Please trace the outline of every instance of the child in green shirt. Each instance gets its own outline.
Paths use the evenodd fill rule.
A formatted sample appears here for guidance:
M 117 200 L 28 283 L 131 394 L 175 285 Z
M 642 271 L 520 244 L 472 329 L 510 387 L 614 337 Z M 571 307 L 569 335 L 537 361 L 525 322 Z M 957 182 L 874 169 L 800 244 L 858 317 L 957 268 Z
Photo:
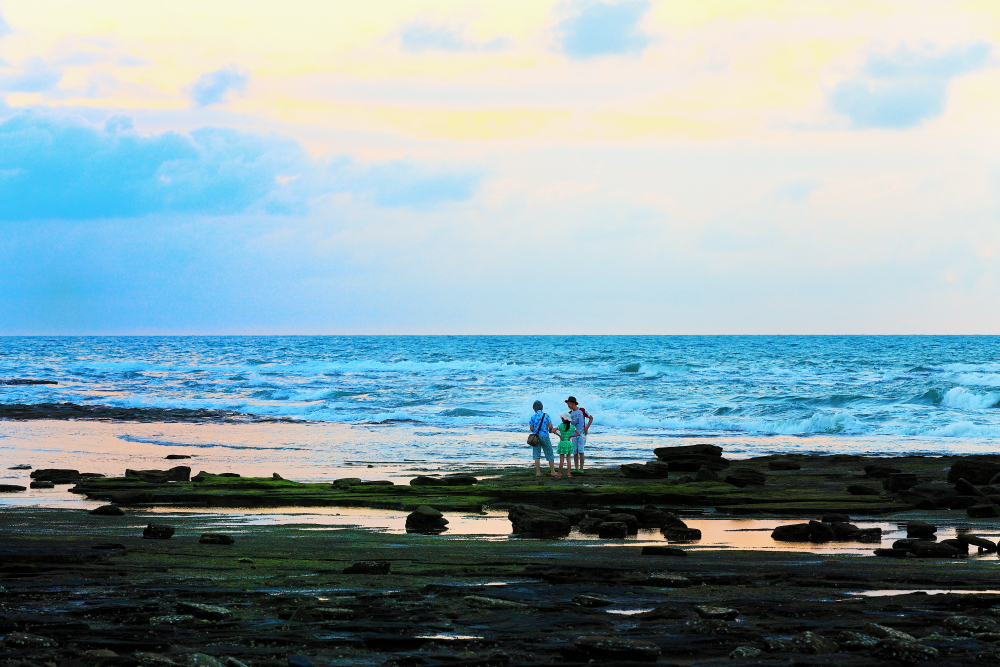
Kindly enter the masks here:
M 564 464 L 566 468 L 566 476 L 571 477 L 572 456 L 574 449 L 574 443 L 570 440 L 578 435 L 577 429 L 572 424 L 569 414 L 561 414 L 562 423 L 557 427 L 556 431 L 559 436 L 558 451 L 560 458 L 558 477 L 562 477 Z

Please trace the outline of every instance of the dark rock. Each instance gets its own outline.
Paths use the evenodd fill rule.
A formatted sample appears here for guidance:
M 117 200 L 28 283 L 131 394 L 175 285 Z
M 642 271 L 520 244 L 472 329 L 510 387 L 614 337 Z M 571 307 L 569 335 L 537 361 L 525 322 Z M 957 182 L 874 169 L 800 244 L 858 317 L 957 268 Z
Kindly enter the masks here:
M 707 467 L 703 466 L 696 471 L 695 481 L 700 482 L 719 482 L 721 479 L 719 474 Z
M 227 534 L 213 533 L 202 533 L 198 542 L 202 544 L 223 545 L 232 545 L 235 541 L 233 537 Z
M 112 550 L 123 551 L 127 550 L 126 545 L 118 543 L 99 543 L 91 546 L 91 549 L 100 550 Z
M 645 582 L 646 585 L 665 588 L 686 588 L 693 585 L 692 580 L 684 576 L 671 574 L 657 574 L 649 577 Z
M 723 620 L 719 619 L 702 619 L 689 624 L 692 630 L 695 634 L 717 635 L 733 633 L 734 628 L 730 624 Z
M 856 484 L 847 486 L 847 491 L 852 495 L 867 495 L 876 496 L 881 494 L 880 490 L 872 487 Z
M 665 526 L 659 529 L 664 538 L 671 542 L 688 542 L 700 540 L 702 536 L 700 529 L 686 528 L 674 528 Z
M 531 505 L 516 505 L 509 510 L 508 517 L 512 524 L 513 532 L 517 534 L 547 537 L 560 537 L 568 535 L 571 529 L 571 525 L 568 519 L 557 511 L 546 509 Z
M 966 479 L 970 484 L 982 485 L 991 483 L 994 477 L 1000 474 L 1000 463 L 986 461 L 978 459 L 956 461 L 948 471 L 947 482 L 954 484 L 960 479 Z
M 188 614 L 197 618 L 214 621 L 220 621 L 225 620 L 231 617 L 232 613 L 229 609 L 216 605 L 180 601 L 176 603 L 176 609 L 179 614 Z
M 37 488 L 55 488 L 55 483 L 51 481 L 36 481 L 31 481 L 29 486 L 34 489 Z
M 878 639 L 870 635 L 852 631 L 843 631 L 837 634 L 837 642 L 842 650 L 851 652 L 865 650 L 869 650 L 877 644 Z
M 170 539 L 175 533 L 175 528 L 172 526 L 161 524 L 154 524 L 150 523 L 143 531 L 142 537 L 145 539 Z
M 827 542 L 835 539 L 835 532 L 834 527 L 830 524 L 821 522 L 809 521 L 809 540 L 815 542 Z
M 953 547 L 960 555 L 968 555 L 969 551 L 969 546 L 966 542 L 956 539 L 945 539 L 940 542 L 941 545 L 947 545 Z
M 571 508 L 569 509 L 562 509 L 557 511 L 569 520 L 571 524 L 576 525 L 587 515 L 587 511 L 579 508 Z
M 345 488 L 353 486 L 360 485 L 364 481 L 360 478 L 339 478 L 330 483 L 331 485 L 337 488 Z M 205 473 L 200 473 L 199 476 L 200 476 Z
M 797 542 L 805 542 L 810 540 L 811 528 L 810 524 L 806 523 L 790 524 L 776 527 L 771 534 L 772 539 L 780 541 Z
M 148 483 L 160 484 L 172 481 L 188 482 L 190 479 L 191 468 L 187 466 L 178 466 L 167 470 L 135 470 L 127 469 L 125 472 L 125 477 L 134 477 Z
M 204 471 L 200 471 L 195 477 L 191 477 L 190 481 L 195 482 L 202 482 L 209 478 L 220 477 L 237 478 L 241 478 L 241 474 L 228 472 L 224 473 L 215 474 Z
M 982 503 L 983 502 L 983 498 L 979 496 L 963 495 L 952 497 L 947 503 L 947 508 L 954 510 L 963 510 Z
M 287 657 L 287 667 L 314 667 L 314 662 L 306 656 L 301 654 L 294 654 Z
M 147 503 L 152 503 L 154 495 L 151 491 L 138 490 L 126 490 L 110 494 L 110 498 L 111 502 L 120 505 L 133 505 Z
M 974 485 L 963 478 L 960 478 L 955 481 L 954 485 L 957 492 L 962 495 L 969 496 L 978 496 L 982 495 L 975 485 Z
M 659 524 L 661 528 L 668 528 L 687 529 L 688 527 L 685 522 L 674 514 L 669 512 L 665 512 Z
M 405 527 L 407 532 L 429 534 L 438 534 L 446 530 L 449 522 L 440 511 L 427 505 L 420 505 L 416 510 L 407 516 Z
M 466 486 L 475 484 L 479 481 L 476 477 L 469 475 L 450 475 L 442 477 L 437 477 L 420 475 L 409 481 L 410 486 Z
M 917 541 L 917 539 L 913 538 L 907 539 L 900 539 L 895 541 L 892 546 L 893 549 L 898 549 L 911 550 L 913 543 Z
M 909 642 L 893 639 L 883 639 L 870 649 L 873 656 L 882 660 L 897 660 L 901 662 L 911 664 L 929 660 L 936 660 L 940 655 L 938 650 L 921 644 L 917 642 Z
M 836 642 L 810 631 L 805 631 L 799 640 L 800 650 L 804 653 L 816 655 L 825 655 L 839 653 L 839 647 Z
M 729 467 L 730 463 L 722 457 L 722 448 L 714 445 L 700 444 L 696 445 L 671 447 L 663 447 L 654 449 L 654 453 L 660 461 L 668 463 L 671 472 L 697 472 L 702 466 L 714 471 L 724 470 Z
M 933 510 L 938 509 L 938 504 L 932 500 L 928 499 L 921 499 L 913 506 L 917 509 L 926 510 Z
M 11 470 L 31 470 L 33 466 L 25 464 L 24 464 L 20 464 L 18 465 L 12 466 L 7 469 Z
M 912 473 L 894 473 L 883 479 L 883 488 L 888 492 L 892 493 L 908 489 L 918 484 L 918 480 L 916 474 Z
M 921 483 L 904 490 L 901 496 L 911 501 L 918 499 L 928 499 L 933 501 L 938 504 L 946 505 L 951 499 L 959 495 L 953 485 L 940 481 Z
M 614 605 L 614 601 L 590 595 L 577 595 L 572 598 L 572 603 L 582 607 L 593 608 L 601 608 Z
M 863 624 L 862 628 L 865 633 L 879 639 L 890 639 L 909 642 L 916 641 L 913 636 L 901 631 L 876 623 L 867 622 Z
M 389 574 L 392 564 L 388 561 L 363 561 L 351 565 L 343 570 L 343 574 L 356 574 L 379 575 Z
M 778 459 L 768 462 L 768 469 L 775 471 L 793 471 L 801 469 L 801 464 L 792 460 L 784 459 Z
M 105 505 L 94 509 L 89 512 L 91 515 L 108 516 L 123 516 L 125 513 L 123 509 L 116 505 Z
M 678 548 L 661 546 L 644 546 L 642 548 L 641 555 L 669 556 L 672 557 L 687 557 L 688 555 L 686 551 Z
M 670 520 L 670 513 L 654 508 L 645 508 L 642 515 L 639 519 L 641 525 L 648 527 L 659 527 Z
M 598 518 L 602 520 L 606 519 L 611 513 L 611 511 L 607 509 L 591 509 L 586 512 L 585 516 L 592 518 Z
M 851 520 L 850 516 L 842 513 L 824 513 L 821 518 L 821 521 L 827 523 L 849 523 Z
M 960 556 L 960 551 L 951 545 L 923 540 L 915 540 L 911 545 L 910 552 L 918 558 L 954 558 Z
M 937 531 L 937 527 L 924 521 L 915 520 L 911 521 L 908 521 L 906 527 L 907 533 L 907 537 L 925 537 L 934 535 Z
M 66 484 L 73 483 L 79 480 L 80 474 L 78 470 L 66 469 L 36 469 L 29 476 L 36 481 L 51 481 L 57 484 Z
M 19 632 L 8 632 L 0 643 L 3 647 L 15 649 L 35 649 L 58 648 L 58 643 L 54 640 L 46 637 Z
M 749 468 L 737 468 L 727 472 L 724 482 L 741 488 L 752 485 L 761 485 L 766 483 L 767 476 L 762 472 Z
M 0 385 L 18 386 L 25 385 L 58 385 L 58 381 L 33 379 L 11 379 L 7 380 L 0 380 Z
M 618 522 L 626 524 L 627 530 L 629 535 L 635 535 L 638 533 L 639 525 L 639 521 L 633 514 L 621 513 L 611 513 L 606 520 L 608 522 Z
M 581 533 L 586 534 L 598 534 L 598 528 L 604 521 L 603 519 L 595 517 L 585 517 L 579 522 L 578 527 Z
M 19 492 L 28 490 L 27 487 L 21 485 L 5 484 L 0 484 L 0 493 Z
M 874 549 L 874 553 L 877 557 L 900 558 L 906 558 L 910 553 L 908 549 L 884 548 Z
M 707 605 L 696 605 L 694 608 L 695 613 L 700 617 L 704 619 L 711 619 L 734 620 L 739 616 L 739 612 L 735 609 L 726 607 Z
M 652 461 L 644 464 L 624 464 L 619 466 L 621 473 L 626 477 L 632 479 L 661 479 L 669 477 L 670 465 L 660 461 Z
M 990 540 L 971 534 L 958 534 L 956 539 L 970 545 L 978 547 L 981 551 L 990 552 L 994 552 L 998 550 L 998 545 Z
M 627 523 L 615 521 L 604 521 L 598 527 L 598 535 L 600 539 L 622 539 L 628 537 L 628 528 Z
M 165 457 L 165 459 L 170 460 L 175 460 L 188 459 L 192 458 L 192 455 L 170 454 Z
M 985 505 L 977 505 L 970 507 L 966 510 L 967 514 L 970 518 L 987 518 L 999 516 L 1000 513 L 995 505 Z
M 870 478 L 885 478 L 892 474 L 897 474 L 903 472 L 900 469 L 879 464 L 873 464 L 871 465 L 866 465 L 864 468 L 866 476 Z
M 826 516 L 825 514 L 823 523 L 828 523 L 833 530 L 833 539 L 840 541 L 846 541 L 853 540 L 856 535 L 862 530 L 856 525 L 841 521 L 833 522 L 829 522 L 825 521 Z
M 882 539 L 882 529 L 879 527 L 871 527 L 873 528 L 859 529 L 850 539 L 853 541 L 867 543 L 880 543 Z
M 645 662 L 655 662 L 659 656 L 661 651 L 657 645 L 649 642 L 618 637 L 598 636 L 581 636 L 574 642 L 575 646 L 594 659 L 603 660 Z
M 972 636 L 979 633 L 1000 633 L 1000 626 L 997 622 L 987 618 L 974 617 L 968 616 L 949 616 L 944 619 L 943 624 L 946 629 L 952 634 L 962 636 Z

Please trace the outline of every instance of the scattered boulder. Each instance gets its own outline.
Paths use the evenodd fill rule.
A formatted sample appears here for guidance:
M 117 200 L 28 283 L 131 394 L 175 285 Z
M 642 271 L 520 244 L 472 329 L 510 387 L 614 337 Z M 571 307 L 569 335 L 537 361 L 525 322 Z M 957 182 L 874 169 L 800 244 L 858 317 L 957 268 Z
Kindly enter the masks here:
M 566 509 L 557 510 L 569 520 L 571 524 L 578 524 L 587 514 L 587 510 L 579 508 L 570 508 Z
M 95 508 L 88 513 L 88 514 L 102 516 L 123 516 L 125 513 L 123 509 L 116 505 L 106 505 Z
M 235 540 L 233 537 L 227 534 L 215 533 L 202 533 L 199 539 L 199 543 L 203 544 L 222 545 L 230 545 L 234 544 Z
M 731 659 L 746 659 L 759 657 L 762 653 L 761 649 L 750 646 L 740 646 L 730 652 L 729 657 Z
M 10 470 L 29 470 L 33 469 L 31 465 L 23 464 L 18 464 L 20 465 L 15 465 L 8 468 Z
M 463 596 L 463 601 L 469 606 L 486 609 L 527 610 L 529 607 L 523 603 L 511 600 L 474 595 Z
M 721 479 L 718 473 L 707 467 L 702 466 L 697 472 L 695 476 L 695 481 L 700 482 L 719 482 Z
M 952 547 L 961 555 L 968 555 L 969 551 L 969 546 L 967 543 L 957 539 L 945 539 L 940 542 L 941 545 L 947 545 Z
M 850 631 L 841 631 L 837 636 L 836 640 L 842 650 L 852 652 L 864 650 L 869 650 L 878 643 L 878 639 L 870 635 L 862 633 Z
M 737 468 L 727 472 L 724 482 L 741 488 L 752 485 L 761 485 L 765 484 L 767 478 L 765 474 L 757 470 L 749 468 Z
M 187 667 L 224 667 L 223 663 L 214 657 L 204 653 L 195 653 L 188 655 L 183 664 Z
M 227 478 L 241 478 L 241 474 L 228 472 L 224 473 L 215 474 L 204 471 L 201 471 L 189 480 L 195 482 L 202 482 L 210 478 L 222 477 Z
M 165 457 L 165 459 L 170 460 L 175 460 L 188 459 L 192 458 L 192 455 L 174 454 L 170 454 Z
M 847 490 L 850 495 L 863 495 L 876 496 L 881 494 L 880 490 L 873 487 L 858 484 L 848 485 Z
M 699 529 L 687 528 L 674 528 L 667 526 L 662 526 L 660 531 L 664 538 L 671 542 L 689 542 L 701 540 L 702 534 Z
M 176 610 L 181 614 L 188 614 L 198 618 L 214 621 L 220 621 L 228 619 L 232 616 L 232 612 L 226 608 L 216 605 L 180 601 L 176 603 Z
M 573 644 L 594 659 L 617 661 L 655 662 L 661 653 L 660 648 L 655 644 L 647 642 L 619 637 L 597 636 L 581 636 Z
M 609 522 L 620 522 L 626 524 L 628 535 L 635 535 L 638 533 L 639 525 L 639 521 L 633 514 L 618 512 L 609 515 L 606 521 Z
M 172 526 L 161 524 L 155 524 L 151 523 L 143 530 L 142 537 L 145 539 L 170 539 L 175 533 L 175 528 Z
M 998 511 L 997 506 L 992 504 L 984 504 L 970 507 L 966 510 L 967 514 L 970 518 L 988 518 L 1000 516 L 1000 511 Z
M 442 477 L 419 475 L 408 482 L 412 486 L 466 486 L 475 484 L 479 481 L 476 477 L 469 475 L 450 475 Z
M 810 523 L 800 523 L 798 524 L 790 524 L 776 527 L 771 534 L 772 539 L 780 541 L 797 542 L 810 541 L 811 527 Z
M 826 542 L 834 540 L 836 535 L 832 524 L 814 521 L 809 521 L 809 540 L 815 542 Z
M 833 654 L 839 652 L 839 647 L 836 642 L 810 631 L 805 631 L 801 637 L 799 642 L 803 653 L 818 655 L 824 655 Z
M 186 466 L 179 466 L 166 470 L 137 470 L 127 469 L 124 476 L 138 478 L 147 483 L 161 484 L 171 481 L 175 481 L 186 482 L 190 480 L 191 467 Z
M 954 484 L 956 491 L 962 495 L 978 496 L 982 495 L 977 487 L 963 478 L 959 478 Z
M 778 459 L 768 462 L 768 469 L 775 471 L 793 471 L 801 469 L 801 465 L 797 462 L 787 459 Z
M 668 464 L 670 471 L 689 472 L 695 472 L 703 466 L 715 471 L 723 470 L 729 467 L 731 463 L 722 457 L 723 447 L 707 444 L 699 444 L 687 446 L 665 447 L 653 449 L 658 460 Z
M 734 620 L 739 616 L 739 612 L 735 609 L 726 607 L 707 605 L 696 605 L 694 608 L 695 613 L 700 617 L 704 619 L 711 619 Z
M 882 480 L 883 488 L 888 492 L 893 493 L 909 489 L 917 485 L 918 481 L 916 474 L 912 473 L 893 473 Z
M 908 549 L 894 548 L 881 548 L 873 550 L 876 557 L 899 558 L 906 558 L 910 553 Z
M 658 460 L 643 464 L 633 463 L 620 465 L 619 469 L 624 476 L 631 479 L 661 479 L 669 477 L 670 465 Z
M 996 552 L 998 549 L 998 545 L 990 540 L 971 534 L 960 534 L 955 538 L 969 545 L 978 547 L 981 552 Z
M 964 479 L 973 484 L 983 485 L 992 483 L 993 478 L 1000 473 L 1000 463 L 981 460 L 977 458 L 969 458 L 955 462 L 949 470 L 947 478 L 948 482 L 953 484 L 960 479 Z
M 343 570 L 343 574 L 355 574 L 378 575 L 389 574 L 392 564 L 388 561 L 362 561 L 351 565 Z
M 882 660 L 896 660 L 910 664 L 924 661 L 937 659 L 940 655 L 937 649 L 919 643 L 894 639 L 881 639 L 871 650 L 871 654 L 875 657 Z
M 869 622 L 865 622 L 861 629 L 867 634 L 878 639 L 892 639 L 902 641 L 907 641 L 912 642 L 917 640 L 912 635 L 886 626 Z
M 47 637 L 40 636 L 21 632 L 8 632 L 0 643 L 3 647 L 17 649 L 35 649 L 58 648 L 58 643 L 54 640 Z
M 39 481 L 35 480 L 35 481 L 30 482 L 29 486 L 33 489 L 37 489 L 42 488 L 46 489 L 55 487 L 55 483 L 51 481 Z
M 642 548 L 641 555 L 672 556 L 670 557 L 687 557 L 687 551 L 678 548 L 661 546 L 644 546 Z
M 954 558 L 961 555 L 960 551 L 952 545 L 924 540 L 915 540 L 912 544 L 909 550 L 913 555 L 919 558 Z
M 626 523 L 617 521 L 604 521 L 598 527 L 598 535 L 600 539 L 625 539 L 628 535 L 628 527 Z
M 949 616 L 944 619 L 943 625 L 951 634 L 959 636 L 973 636 L 979 633 L 1000 633 L 1000 624 L 991 619 L 985 618 L 965 616 Z
M 934 535 L 938 528 L 932 524 L 923 521 L 913 520 L 906 523 L 907 537 L 928 537 Z
M 406 519 L 405 528 L 408 533 L 438 534 L 446 530 L 449 522 L 440 511 L 427 505 L 420 505 L 416 510 L 408 515 Z
M 36 469 L 30 475 L 31 479 L 38 481 L 50 481 L 56 484 L 68 484 L 77 482 L 80 478 L 80 474 L 78 470 L 66 469 Z
M 597 534 L 600 524 L 604 522 L 603 519 L 596 517 L 585 517 L 579 522 L 578 527 L 581 533 L 586 534 Z
M 979 496 L 965 495 L 959 495 L 950 499 L 947 504 L 948 509 L 955 510 L 965 510 L 973 506 L 981 504 L 983 502 L 983 498 Z
M 541 537 L 562 537 L 568 535 L 571 529 L 571 524 L 565 516 L 556 511 L 531 505 L 516 505 L 509 510 L 508 517 L 512 524 L 513 532 L 517 534 Z
M 729 634 L 733 632 L 734 628 L 724 620 L 718 619 L 703 619 L 688 623 L 695 634 L 718 635 L 719 634 Z
M 873 478 L 885 478 L 892 474 L 902 473 L 903 471 L 897 468 L 880 464 L 871 464 L 864 467 L 866 477 Z
M 154 496 L 151 491 L 137 490 L 126 490 L 110 494 L 110 501 L 115 504 L 122 505 L 134 505 L 138 504 L 149 503 L 153 501 Z
M 842 513 L 826 512 L 821 517 L 821 521 L 825 523 L 849 523 L 851 520 L 850 516 Z

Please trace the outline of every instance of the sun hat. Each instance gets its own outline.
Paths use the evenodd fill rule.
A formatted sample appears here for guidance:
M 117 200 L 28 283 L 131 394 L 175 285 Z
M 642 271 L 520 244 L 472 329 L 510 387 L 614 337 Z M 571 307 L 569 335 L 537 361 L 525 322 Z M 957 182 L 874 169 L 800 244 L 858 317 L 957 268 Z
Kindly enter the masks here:
M 571 421 L 569 414 L 565 413 L 564 413 L 560 415 L 560 418 L 565 421 Z

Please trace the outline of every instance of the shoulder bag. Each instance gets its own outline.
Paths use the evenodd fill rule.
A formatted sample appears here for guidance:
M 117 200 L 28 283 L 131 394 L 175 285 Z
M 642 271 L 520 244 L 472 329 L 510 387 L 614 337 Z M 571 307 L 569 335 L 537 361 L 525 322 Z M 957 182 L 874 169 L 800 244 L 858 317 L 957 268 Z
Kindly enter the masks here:
M 530 434 L 527 439 L 527 444 L 532 447 L 541 446 L 541 440 L 539 434 L 545 422 L 547 416 L 544 412 L 539 424 L 538 429 Z

